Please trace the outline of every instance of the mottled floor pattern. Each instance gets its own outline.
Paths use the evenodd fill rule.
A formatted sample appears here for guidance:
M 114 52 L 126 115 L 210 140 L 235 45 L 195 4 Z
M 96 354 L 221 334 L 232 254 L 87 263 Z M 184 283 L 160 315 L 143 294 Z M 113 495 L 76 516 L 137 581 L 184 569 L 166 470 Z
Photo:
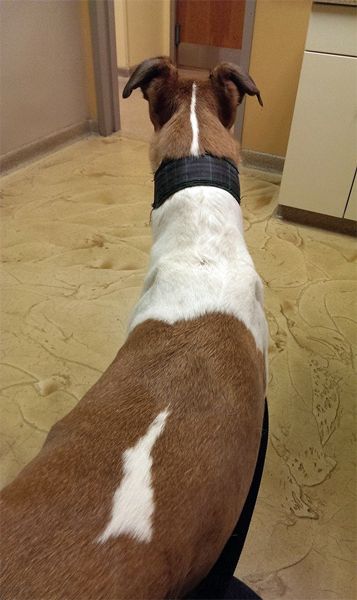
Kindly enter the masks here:
M 247 242 L 266 287 L 266 307 L 271 333 L 269 398 L 271 423 L 270 444 L 262 487 L 246 547 L 237 574 L 268 600 L 351 600 L 356 597 L 355 560 L 356 493 L 354 404 L 356 396 L 355 362 L 357 350 L 355 241 L 349 237 L 285 223 L 274 217 L 279 181 L 269 174 L 243 170 L 241 179 Z M 105 369 L 124 340 L 128 315 L 138 295 L 148 261 L 150 245 L 150 212 L 152 181 L 145 142 L 123 139 L 119 135 L 104 139 L 95 136 L 82 140 L 3 178 L 2 223 L 3 268 L 1 285 L 3 333 L 1 351 L 1 483 L 9 482 L 39 450 L 51 425 L 69 411 Z

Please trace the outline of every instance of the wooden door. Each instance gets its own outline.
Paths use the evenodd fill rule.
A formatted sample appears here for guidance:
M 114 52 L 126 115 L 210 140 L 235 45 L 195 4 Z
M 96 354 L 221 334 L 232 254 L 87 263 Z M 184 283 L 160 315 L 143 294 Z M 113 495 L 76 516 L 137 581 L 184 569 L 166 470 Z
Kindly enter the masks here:
M 234 62 L 242 64 L 247 62 L 249 57 L 251 37 L 253 27 L 255 0 L 176 0 L 176 59 L 179 66 L 198 67 L 209 69 L 219 62 L 224 61 Z
M 180 28 L 180 43 L 187 43 L 226 48 L 242 49 L 242 44 L 245 7 L 245 0 L 177 0 L 176 8 L 177 12 L 176 21 Z

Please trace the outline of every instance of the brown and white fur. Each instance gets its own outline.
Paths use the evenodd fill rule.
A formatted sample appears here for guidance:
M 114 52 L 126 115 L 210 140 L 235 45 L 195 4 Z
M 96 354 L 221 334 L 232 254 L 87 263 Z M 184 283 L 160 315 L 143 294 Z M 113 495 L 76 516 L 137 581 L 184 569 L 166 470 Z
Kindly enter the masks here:
M 241 210 L 235 199 L 222 189 L 206 186 L 186 189 L 176 193 L 152 214 L 153 242 L 150 265 L 140 300 L 134 311 L 127 340 L 106 372 L 72 411 L 52 428 L 40 453 L 2 493 L 1 517 L 2 599 L 51 600 L 55 599 L 106 600 L 169 598 L 184 596 L 206 575 L 218 557 L 238 519 L 251 482 L 259 446 L 265 397 L 267 330 L 262 304 L 262 286 L 244 241 Z M 236 145 L 230 133 L 237 107 L 245 93 L 261 97 L 252 79 L 229 63 L 218 66 L 207 81 L 181 80 L 169 59 L 159 58 L 143 62 L 132 76 L 123 94 L 127 97 L 136 86 L 141 88 L 148 103 L 155 132 L 150 150 L 154 171 L 164 159 L 209 153 L 237 160 Z

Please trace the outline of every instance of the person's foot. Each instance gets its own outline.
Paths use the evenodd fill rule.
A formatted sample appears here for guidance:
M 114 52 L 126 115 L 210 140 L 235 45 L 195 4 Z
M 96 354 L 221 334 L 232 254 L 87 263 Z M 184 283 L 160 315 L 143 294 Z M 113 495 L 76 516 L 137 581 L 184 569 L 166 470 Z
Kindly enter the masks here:
M 250 588 L 246 584 L 239 580 L 233 577 L 230 583 L 222 600 L 262 600 L 260 596 L 259 596 Z

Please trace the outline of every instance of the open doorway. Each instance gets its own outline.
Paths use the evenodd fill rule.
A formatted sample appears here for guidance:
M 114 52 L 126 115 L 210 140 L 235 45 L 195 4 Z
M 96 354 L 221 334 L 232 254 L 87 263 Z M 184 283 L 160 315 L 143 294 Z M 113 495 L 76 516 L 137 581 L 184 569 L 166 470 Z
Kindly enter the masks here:
M 168 55 L 177 65 L 181 73 L 189 77 L 205 78 L 211 69 L 220 62 L 227 61 L 239 64 L 248 70 L 250 57 L 255 8 L 255 0 L 114 0 L 119 89 L 121 130 L 125 135 L 145 140 L 151 139 L 152 127 L 149 118 L 146 103 L 143 102 L 140 90 L 135 90 L 129 101 L 122 101 L 121 93 L 130 74 L 138 63 L 151 56 Z M 244 114 L 244 102 L 238 112 L 234 135 L 241 140 Z
M 186 70 L 198 69 L 204 76 L 215 66 L 221 62 L 231 62 L 240 65 L 248 71 L 251 48 L 255 9 L 255 0 L 172 0 L 172 5 L 171 17 L 173 21 L 171 31 L 171 46 L 177 66 Z M 244 102 L 238 111 L 235 129 L 235 134 L 241 141 L 244 115 Z

